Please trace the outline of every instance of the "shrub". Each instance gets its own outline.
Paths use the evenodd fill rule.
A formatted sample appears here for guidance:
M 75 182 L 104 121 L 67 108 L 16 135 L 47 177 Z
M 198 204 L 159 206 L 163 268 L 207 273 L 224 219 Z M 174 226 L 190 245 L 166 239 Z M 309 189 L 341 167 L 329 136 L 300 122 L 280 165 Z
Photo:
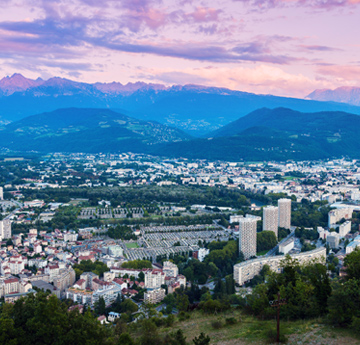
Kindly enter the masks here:
M 214 329 L 220 329 L 223 325 L 222 321 L 218 319 L 219 320 L 212 321 L 211 324 Z
M 237 323 L 236 319 L 233 317 L 229 317 L 231 318 L 226 318 L 226 324 L 229 325 L 233 325 Z

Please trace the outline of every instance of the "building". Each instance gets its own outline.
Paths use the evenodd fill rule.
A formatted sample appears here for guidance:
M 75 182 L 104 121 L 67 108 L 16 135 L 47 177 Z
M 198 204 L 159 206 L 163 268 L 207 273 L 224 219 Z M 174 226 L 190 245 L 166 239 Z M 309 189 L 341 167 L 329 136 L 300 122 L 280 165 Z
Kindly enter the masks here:
M 328 214 L 328 227 L 331 228 L 335 228 L 337 223 L 343 218 L 347 220 L 352 218 L 353 208 L 349 207 L 345 207 L 347 208 L 342 208 L 331 210 Z
M 3 187 L 0 187 L 0 200 L 3 200 Z
M 162 287 L 160 286 L 165 284 L 165 273 L 160 270 L 156 269 L 153 269 L 153 270 L 145 272 L 145 287 L 149 289 L 156 289 Z
M 161 302 L 165 297 L 165 289 L 161 288 L 156 289 L 149 290 L 145 293 L 144 294 L 144 302 L 147 303 L 155 304 Z
M 198 250 L 193 252 L 193 257 L 197 259 L 201 262 L 205 259 L 206 255 L 208 255 L 210 252 L 210 250 L 205 248 L 201 248 Z
M 50 291 L 52 295 L 53 294 L 57 296 L 58 298 L 62 297 L 60 295 L 60 291 L 55 287 L 51 284 L 42 280 L 32 281 L 32 286 L 44 291 Z
M 278 207 L 270 206 L 268 206 L 263 208 L 263 231 L 273 231 L 275 234 L 277 239 L 278 235 L 278 225 L 279 221 L 278 220 L 279 212 Z
M 110 256 L 117 257 L 123 256 L 123 248 L 117 245 L 112 245 L 108 247 L 108 253 Z
M 65 293 L 66 289 L 71 286 L 75 283 L 76 275 L 74 269 L 71 267 L 63 269 L 60 269 L 59 272 L 58 276 L 54 278 L 53 283 L 53 284 L 60 292 L 62 298 Z
M 357 248 L 360 247 L 360 235 L 359 235 L 357 236 L 356 236 L 354 240 L 346 246 L 346 254 L 349 254 Z
M 179 270 L 176 264 L 175 264 L 170 261 L 167 261 L 163 262 L 163 271 L 165 274 L 165 276 L 172 277 L 177 277 L 179 273 Z
M 344 237 L 349 233 L 350 233 L 351 229 L 351 221 L 347 221 L 345 222 L 339 226 L 339 234 L 341 238 Z
M 241 285 L 248 281 L 249 281 L 259 274 L 264 265 L 268 265 L 272 271 L 281 272 L 281 262 L 284 258 L 284 256 L 273 256 L 271 257 L 263 257 L 242 262 L 234 265 L 234 278 L 235 282 Z M 314 250 L 297 254 L 290 255 L 292 259 L 297 259 L 300 263 L 304 263 L 310 260 L 318 260 L 325 263 L 326 257 L 326 247 L 322 247 Z
M 256 256 L 257 229 L 257 223 L 256 219 L 248 218 L 242 218 L 239 223 L 239 251 L 243 253 L 245 260 L 249 259 L 251 257 Z
M 278 226 L 286 229 L 290 229 L 291 225 L 291 199 L 290 199 L 283 198 L 278 200 L 278 210 L 279 214 L 278 215 Z
M 243 215 L 231 215 L 230 218 L 229 223 L 232 224 L 232 223 L 236 223 L 240 222 L 240 220 L 244 218 Z
M 0 240 L 9 239 L 10 239 L 12 235 L 11 226 L 11 220 L 8 218 L 6 218 L 1 221 L 0 222 Z
M 291 238 L 280 244 L 279 245 L 279 253 L 282 253 L 286 255 L 290 251 L 294 248 L 294 238 Z
M 326 238 L 326 243 L 329 244 L 330 248 L 335 249 L 339 247 L 339 234 L 335 233 L 331 234 L 333 235 L 328 235 Z
M 120 318 L 121 314 L 116 312 L 111 311 L 110 313 L 109 311 L 108 319 L 110 322 L 114 322 L 118 319 Z

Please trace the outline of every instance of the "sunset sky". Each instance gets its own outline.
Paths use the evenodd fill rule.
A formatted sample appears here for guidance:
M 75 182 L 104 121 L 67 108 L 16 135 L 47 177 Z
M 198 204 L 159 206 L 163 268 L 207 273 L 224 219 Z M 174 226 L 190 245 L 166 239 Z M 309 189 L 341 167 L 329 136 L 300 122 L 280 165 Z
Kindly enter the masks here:
M 122 83 L 138 81 L 171 84 L 197 84 L 226 87 L 249 92 L 303 97 L 315 89 L 345 86 L 360 86 L 360 0 L 267 0 L 212 0 L 208 1 L 174 0 L 0 0 L 0 78 L 18 72 L 29 78 L 58 76 L 84 82 L 105 82 L 118 81 Z

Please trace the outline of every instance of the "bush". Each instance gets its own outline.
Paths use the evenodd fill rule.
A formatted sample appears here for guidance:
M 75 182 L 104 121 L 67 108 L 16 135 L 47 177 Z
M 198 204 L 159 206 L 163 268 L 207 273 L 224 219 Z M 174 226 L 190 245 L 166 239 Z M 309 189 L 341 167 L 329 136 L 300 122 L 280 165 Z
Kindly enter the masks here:
M 352 323 L 351 322 L 351 327 L 356 334 L 359 335 L 360 335 L 360 318 L 356 317 L 354 317 Z
M 179 321 L 183 321 L 190 318 L 190 314 L 183 311 L 182 310 L 179 314 Z
M 237 323 L 237 320 L 233 317 L 229 317 L 231 318 L 226 318 L 226 324 L 229 325 L 233 325 Z
M 219 319 L 211 322 L 211 326 L 215 329 L 219 329 L 222 328 L 223 324 L 221 320 Z

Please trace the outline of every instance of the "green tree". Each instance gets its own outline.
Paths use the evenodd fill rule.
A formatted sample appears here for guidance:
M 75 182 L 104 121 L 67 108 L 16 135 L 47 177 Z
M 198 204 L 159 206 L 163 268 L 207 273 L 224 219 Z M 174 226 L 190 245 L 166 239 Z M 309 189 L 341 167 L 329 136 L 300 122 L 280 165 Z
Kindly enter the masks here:
M 360 251 L 357 247 L 354 251 L 349 254 L 345 256 L 344 263 L 345 268 L 346 266 L 346 274 L 345 278 L 346 280 L 355 279 L 360 279 Z
M 202 332 L 201 332 L 199 336 L 194 338 L 193 341 L 194 345 L 206 345 L 210 344 L 210 337 L 206 335 Z
M 97 315 L 103 315 L 105 314 L 106 306 L 104 298 L 101 296 L 94 304 L 94 309 Z
M 259 252 L 272 249 L 273 248 L 277 245 L 277 239 L 275 233 L 272 231 L 263 231 L 259 233 L 257 233 L 257 251 Z

